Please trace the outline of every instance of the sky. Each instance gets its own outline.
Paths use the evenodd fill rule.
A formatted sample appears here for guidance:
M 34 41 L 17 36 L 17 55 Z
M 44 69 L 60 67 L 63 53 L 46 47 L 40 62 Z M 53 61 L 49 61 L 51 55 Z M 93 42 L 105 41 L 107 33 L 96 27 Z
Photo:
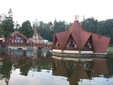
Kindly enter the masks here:
M 77 15 L 79 16 L 79 20 L 81 21 L 83 20 L 83 16 L 85 16 L 85 18 L 94 17 L 96 19 L 100 20 L 104 20 L 108 19 L 113 18 L 113 0 L 0 0 L 0 14 L 4 14 L 3 13 L 7 14 L 8 11 L 11 7 L 13 14 L 13 18 L 15 22 L 18 21 L 18 23 L 22 23 L 27 20 L 30 20 L 31 22 L 31 23 L 37 19 L 39 21 L 47 22 L 57 20 L 61 20 L 61 21 L 65 20 L 67 22 L 73 22 L 75 18 L 75 15 Z

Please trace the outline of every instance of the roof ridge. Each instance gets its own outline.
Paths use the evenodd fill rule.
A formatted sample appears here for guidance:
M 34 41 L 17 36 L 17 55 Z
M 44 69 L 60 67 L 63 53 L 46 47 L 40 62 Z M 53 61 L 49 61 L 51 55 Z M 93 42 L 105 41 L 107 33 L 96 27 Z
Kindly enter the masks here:
M 80 32 L 84 29 L 82 29 L 80 24 L 78 20 L 75 20 L 73 24 L 71 26 L 68 31 L 70 32 L 77 31 L 75 32 Z

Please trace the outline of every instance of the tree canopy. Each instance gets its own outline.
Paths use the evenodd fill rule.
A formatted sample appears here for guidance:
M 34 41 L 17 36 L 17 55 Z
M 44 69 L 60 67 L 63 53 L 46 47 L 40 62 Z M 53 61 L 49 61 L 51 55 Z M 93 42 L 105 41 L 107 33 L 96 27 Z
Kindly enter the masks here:
M 5 16 L 3 20 L 1 22 L 0 29 L 2 36 L 3 34 L 6 39 L 7 39 L 9 35 L 13 32 L 14 32 L 14 26 L 13 17 L 11 9 L 9 9 L 8 14 L 8 16 Z
M 3 36 L 7 39 L 10 35 L 12 32 L 17 31 L 18 31 L 27 37 L 30 38 L 33 36 L 33 27 L 34 25 L 35 26 L 37 30 L 39 35 L 43 37 L 45 39 L 50 40 L 48 41 L 53 41 L 53 37 L 55 33 L 64 31 L 69 29 L 69 28 L 71 24 L 72 23 L 67 23 L 64 21 L 59 21 L 55 20 L 52 22 L 45 23 L 42 21 L 38 21 L 40 22 L 36 21 L 34 22 L 32 26 L 31 22 L 28 20 L 24 21 L 21 26 L 20 24 L 14 22 L 13 19 L 13 14 L 11 9 L 10 8 L 7 15 L 5 14 L 0 15 L 0 35 L 5 35 Z M 110 37 L 111 39 L 110 44 L 113 44 L 113 19 L 109 19 L 101 21 L 97 21 L 99 20 L 92 18 L 88 18 L 84 20 L 85 21 L 80 22 L 83 29 L 86 31 L 93 33 L 99 34 Z
M 93 18 L 89 18 L 87 19 L 82 22 L 81 21 L 83 29 L 89 32 L 90 32 L 103 35 L 103 36 L 107 36 L 111 38 L 110 44 L 113 44 L 113 19 L 108 19 L 104 21 L 100 21 L 96 20 Z
M 31 24 L 29 20 L 28 20 L 24 22 L 23 21 L 21 28 L 20 26 L 19 32 L 23 34 L 24 35 L 29 38 L 33 36 L 33 30 Z

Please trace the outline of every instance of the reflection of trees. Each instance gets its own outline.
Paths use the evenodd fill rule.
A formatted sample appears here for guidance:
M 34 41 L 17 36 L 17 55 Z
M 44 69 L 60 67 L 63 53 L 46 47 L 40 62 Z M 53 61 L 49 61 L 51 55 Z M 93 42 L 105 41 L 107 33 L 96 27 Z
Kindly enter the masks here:
M 34 61 L 36 60 L 32 61 L 33 60 L 25 61 L 26 60 L 22 61 L 24 60 L 20 60 L 19 59 L 18 64 L 20 68 L 21 75 L 23 75 L 27 76 L 30 69 L 33 69 L 31 70 L 39 72 L 43 69 L 50 70 L 51 68 L 51 62 L 46 60 L 38 60 Z
M 21 75 L 23 75 L 27 76 L 30 68 L 31 68 L 32 64 L 31 62 L 28 62 L 26 63 L 22 66 L 20 68 Z
M 68 77 L 71 76 L 74 69 L 76 65 L 74 62 L 70 61 L 69 61 L 65 63 L 66 65 L 66 66 Z
M 4 77 L 2 78 L 8 78 L 9 80 L 10 76 L 10 75 L 12 67 L 12 63 L 7 59 L 8 60 L 4 59 L 3 60 L 3 64 L 0 70 L 0 74 Z
M 51 62 L 49 61 L 44 61 L 41 60 L 33 62 L 33 67 L 32 68 L 37 71 L 39 72 L 43 69 L 50 70 L 51 68 Z
M 113 55 L 107 55 L 106 58 L 107 59 L 107 63 L 109 71 L 109 76 L 113 75 L 113 56 L 112 58 Z
M 12 63 L 7 59 L 3 59 L 3 64 L 0 70 L 0 73 L 3 79 L 4 77 L 6 84 L 7 85 L 8 85 L 10 77 L 10 75 L 12 68 Z

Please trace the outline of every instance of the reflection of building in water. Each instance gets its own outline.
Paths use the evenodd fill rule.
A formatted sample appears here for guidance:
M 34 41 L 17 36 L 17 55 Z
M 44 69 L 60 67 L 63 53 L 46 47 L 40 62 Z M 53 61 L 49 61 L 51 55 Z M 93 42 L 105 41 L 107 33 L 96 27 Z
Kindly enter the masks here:
M 106 60 L 102 59 L 101 60 L 97 60 L 93 61 L 92 66 L 92 72 L 91 76 L 96 77 L 96 76 L 104 74 L 104 75 L 108 75 L 108 67 L 106 63 Z
M 67 71 L 66 67 L 65 62 L 57 60 L 56 59 L 53 63 L 53 74 L 59 76 L 63 76 L 67 77 L 68 75 L 67 76 Z
M 81 64 L 76 64 L 76 66 L 73 70 L 72 74 L 70 75 L 69 80 L 70 85 L 78 85 L 78 81 L 81 79 L 87 79 L 88 78 L 87 74 L 84 69 L 84 66 Z
M 104 75 L 108 74 L 108 70 L 106 62 L 106 60 L 95 60 L 91 62 L 77 62 L 79 63 L 75 62 L 68 61 L 56 60 L 54 58 L 53 67 L 53 74 L 57 76 L 63 76 L 67 77 L 70 84 L 71 85 L 80 85 L 77 83 L 82 81 L 82 79 L 90 79 L 92 77 L 98 77 L 100 75 Z

